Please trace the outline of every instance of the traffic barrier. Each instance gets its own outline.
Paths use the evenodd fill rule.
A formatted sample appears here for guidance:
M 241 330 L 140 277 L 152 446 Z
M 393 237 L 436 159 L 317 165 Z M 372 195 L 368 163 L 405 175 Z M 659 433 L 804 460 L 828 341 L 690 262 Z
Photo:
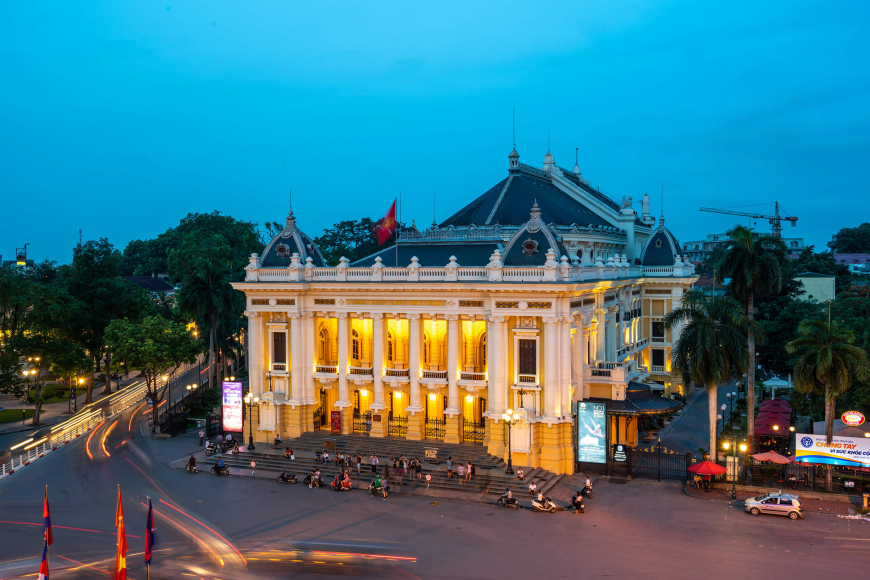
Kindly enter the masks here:
M 45 440 L 29 444 L 19 456 L 0 466 L 0 481 L 55 450 L 61 445 L 65 445 L 83 434 L 87 433 L 103 420 L 104 416 L 102 412 L 98 411 L 79 421 L 67 428 L 44 438 Z

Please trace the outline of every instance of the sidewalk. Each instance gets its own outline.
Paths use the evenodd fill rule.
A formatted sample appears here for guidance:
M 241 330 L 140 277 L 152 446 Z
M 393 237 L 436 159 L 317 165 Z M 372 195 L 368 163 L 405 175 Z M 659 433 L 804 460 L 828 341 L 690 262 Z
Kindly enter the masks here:
M 804 511 L 834 514 L 848 515 L 854 511 L 850 502 L 836 501 L 805 498 L 801 498 L 800 502 Z M 692 486 L 686 486 L 683 491 L 689 496 L 710 501 L 732 502 L 730 490 L 714 488 L 708 491 L 697 489 Z M 747 498 L 752 497 L 757 494 L 737 490 L 737 501 L 742 509 L 742 502 Z

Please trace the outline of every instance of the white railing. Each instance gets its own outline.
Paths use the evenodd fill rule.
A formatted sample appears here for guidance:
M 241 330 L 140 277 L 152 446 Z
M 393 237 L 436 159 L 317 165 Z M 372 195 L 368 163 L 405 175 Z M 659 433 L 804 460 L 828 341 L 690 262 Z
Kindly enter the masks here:
M 652 343 L 665 343 L 666 341 L 665 337 L 652 337 L 651 340 Z
M 338 370 L 337 366 L 333 365 L 315 365 L 315 373 L 330 374 L 337 374 Z
M 39 459 L 87 433 L 96 425 L 103 421 L 104 416 L 102 411 L 96 411 L 84 417 L 75 417 L 63 423 L 70 425 L 65 428 L 54 427 L 58 430 L 45 437 L 42 442 L 30 443 L 34 447 L 26 446 L 19 456 L 0 466 L 0 480 L 25 467 Z
M 349 371 L 349 375 L 356 375 L 373 376 L 373 367 L 350 367 Z
M 646 338 L 640 338 L 635 344 L 635 349 L 640 350 L 645 347 L 648 343 L 648 339 Z
M 666 367 L 664 366 L 655 365 L 651 365 L 651 372 L 656 373 L 666 373 Z
M 438 370 L 422 370 L 422 378 L 439 379 L 447 379 L 447 370 L 442 371 Z

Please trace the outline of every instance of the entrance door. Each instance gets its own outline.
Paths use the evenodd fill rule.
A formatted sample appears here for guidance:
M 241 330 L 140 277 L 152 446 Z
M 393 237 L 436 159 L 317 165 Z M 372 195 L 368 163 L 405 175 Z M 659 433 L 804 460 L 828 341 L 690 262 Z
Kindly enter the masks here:
M 327 412 L 327 396 L 325 388 L 320 388 L 320 405 L 321 409 L 320 420 L 320 424 L 315 426 L 315 428 L 325 427 L 328 423 Z

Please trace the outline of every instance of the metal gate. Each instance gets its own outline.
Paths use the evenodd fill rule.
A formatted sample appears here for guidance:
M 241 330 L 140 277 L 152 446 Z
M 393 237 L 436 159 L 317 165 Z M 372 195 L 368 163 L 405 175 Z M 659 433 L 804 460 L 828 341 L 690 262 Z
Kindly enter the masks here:
M 665 480 L 684 481 L 688 478 L 687 470 L 691 465 L 691 454 L 669 451 L 659 443 L 649 448 L 634 449 L 625 445 L 613 445 L 608 463 L 609 472 L 611 476 L 622 477 L 628 476 L 655 479 L 659 481 Z
M 469 421 L 463 417 L 463 440 L 466 442 L 483 443 L 485 432 L 485 428 L 483 420 L 479 422 Z
M 425 438 L 430 439 L 444 439 L 446 430 L 446 421 L 443 419 L 426 419 L 425 424 Z
M 390 416 L 388 419 L 388 435 L 393 436 L 400 436 L 404 437 L 407 436 L 408 426 L 408 417 L 398 416 Z
M 357 433 L 365 435 L 369 434 L 367 427 L 366 417 L 362 415 L 354 413 L 353 418 L 353 433 Z
M 324 425 L 324 420 L 323 407 L 318 407 L 313 413 L 313 424 L 315 430 L 319 429 Z
M 205 428 L 207 438 L 211 438 L 217 436 L 218 434 L 222 434 L 222 417 L 220 413 L 216 414 L 211 414 L 206 417 Z

